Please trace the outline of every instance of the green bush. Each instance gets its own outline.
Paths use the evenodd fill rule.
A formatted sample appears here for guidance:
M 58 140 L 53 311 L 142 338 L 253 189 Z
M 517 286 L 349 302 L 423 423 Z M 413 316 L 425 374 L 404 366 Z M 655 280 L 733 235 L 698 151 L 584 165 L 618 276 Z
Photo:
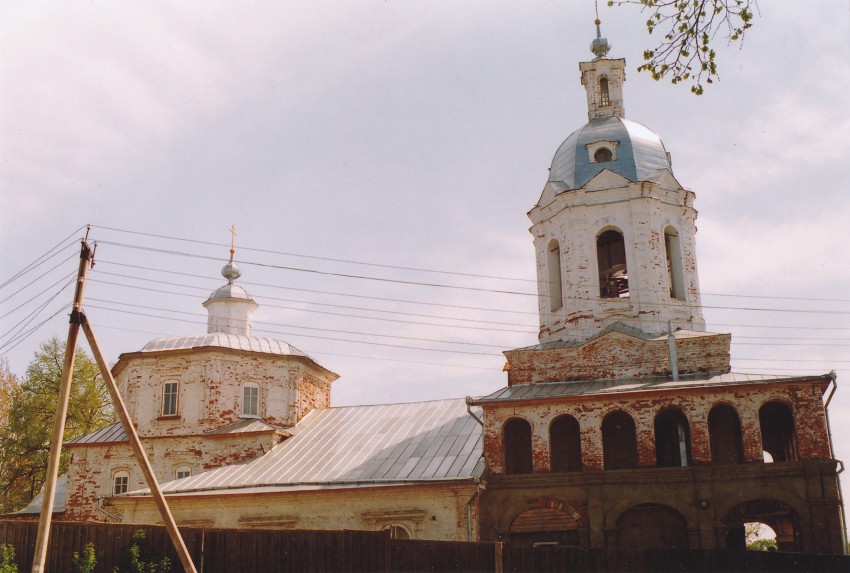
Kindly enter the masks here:
M 0 548 L 0 573 L 18 573 L 18 569 L 15 554 L 14 547 L 10 545 L 4 544 Z
M 81 554 L 74 551 L 72 563 L 74 573 L 94 573 L 96 564 L 95 548 L 93 543 L 88 543 Z
M 123 561 L 123 568 L 114 568 L 114 573 L 149 573 L 171 573 L 171 561 L 166 557 L 162 556 L 159 552 L 154 549 L 149 547 L 146 540 L 146 535 L 144 530 L 137 530 L 132 536 L 130 545 L 127 549 Z

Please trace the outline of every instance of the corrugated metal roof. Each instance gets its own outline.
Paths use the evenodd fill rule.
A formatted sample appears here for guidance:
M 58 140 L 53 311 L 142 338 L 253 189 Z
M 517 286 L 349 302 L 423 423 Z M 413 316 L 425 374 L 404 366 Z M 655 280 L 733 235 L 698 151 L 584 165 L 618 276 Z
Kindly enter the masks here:
M 438 401 L 382 405 L 342 407 L 314 410 L 295 426 L 296 435 L 276 446 L 266 454 L 245 464 L 229 466 L 162 484 L 163 492 L 170 493 L 250 488 L 347 487 L 367 483 L 388 485 L 392 484 L 471 479 L 482 475 L 484 469 L 481 426 L 468 414 L 464 398 Z
M 85 435 L 66 442 L 66 445 L 71 444 L 109 443 L 110 442 L 127 442 L 127 437 L 120 421 Z
M 221 333 L 210 333 L 201 335 L 186 337 L 167 337 L 155 339 L 149 342 L 142 348 L 141 352 L 154 352 L 159 351 L 188 349 L 204 347 L 215 347 L 242 350 L 272 354 L 302 356 L 310 358 L 307 354 L 284 341 L 260 337 Z
M 57 478 L 53 506 L 53 514 L 66 511 L 68 490 L 68 477 L 66 473 Z M 29 514 L 40 514 L 43 501 L 43 491 L 36 495 L 33 499 L 26 507 L 12 515 Z
M 813 381 L 823 379 L 828 375 L 817 376 L 783 377 L 771 375 L 732 373 L 711 375 L 684 375 L 674 382 L 670 377 L 658 378 L 624 379 L 553 382 L 514 385 L 499 390 L 487 396 L 474 400 L 476 404 L 522 400 L 544 399 L 629 392 L 634 391 L 666 390 L 701 387 L 721 386 L 788 381 Z
M 243 433 L 271 431 L 276 431 L 282 429 L 278 427 L 267 423 L 259 419 L 242 419 L 242 420 L 203 432 L 206 435 L 219 435 Z

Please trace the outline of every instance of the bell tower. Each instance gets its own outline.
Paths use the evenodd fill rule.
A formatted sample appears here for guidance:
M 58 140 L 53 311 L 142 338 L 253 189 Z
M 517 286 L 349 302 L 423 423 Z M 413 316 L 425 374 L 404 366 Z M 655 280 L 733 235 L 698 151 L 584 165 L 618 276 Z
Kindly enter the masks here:
M 705 328 L 701 308 L 695 253 L 696 214 L 693 192 L 683 188 L 673 175 L 670 156 L 660 138 L 647 127 L 624 118 L 623 91 L 625 60 L 608 58 L 609 42 L 601 36 L 597 19 L 597 37 L 591 44 L 594 60 L 580 63 L 581 80 L 587 93 L 588 123 L 570 135 L 556 152 L 541 199 L 529 213 L 536 250 L 541 343 L 587 341 L 613 325 L 621 325 L 652 337 L 668 332 L 668 321 L 674 329 L 702 332 Z

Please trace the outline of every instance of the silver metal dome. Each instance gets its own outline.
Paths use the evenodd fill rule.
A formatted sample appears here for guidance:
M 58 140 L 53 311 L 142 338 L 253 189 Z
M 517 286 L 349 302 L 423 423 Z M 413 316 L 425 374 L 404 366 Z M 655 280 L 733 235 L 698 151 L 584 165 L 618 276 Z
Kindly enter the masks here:
M 672 170 L 667 152 L 659 136 L 641 124 L 619 117 L 594 118 L 580 129 L 571 134 L 558 149 L 553 159 L 548 181 L 563 182 L 571 189 L 580 188 L 605 168 L 633 181 L 648 180 L 654 174 L 663 169 Z M 613 142 L 613 160 L 593 163 L 589 147 L 601 142 Z

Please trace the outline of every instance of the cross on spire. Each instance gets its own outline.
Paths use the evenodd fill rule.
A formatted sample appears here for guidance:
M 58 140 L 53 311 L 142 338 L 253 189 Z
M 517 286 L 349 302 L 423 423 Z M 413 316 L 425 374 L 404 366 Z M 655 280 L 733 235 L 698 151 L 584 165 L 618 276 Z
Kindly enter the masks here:
M 233 224 L 229 230 L 231 234 L 231 246 L 230 250 L 231 258 L 235 253 L 235 239 L 237 235 L 236 228 Z

